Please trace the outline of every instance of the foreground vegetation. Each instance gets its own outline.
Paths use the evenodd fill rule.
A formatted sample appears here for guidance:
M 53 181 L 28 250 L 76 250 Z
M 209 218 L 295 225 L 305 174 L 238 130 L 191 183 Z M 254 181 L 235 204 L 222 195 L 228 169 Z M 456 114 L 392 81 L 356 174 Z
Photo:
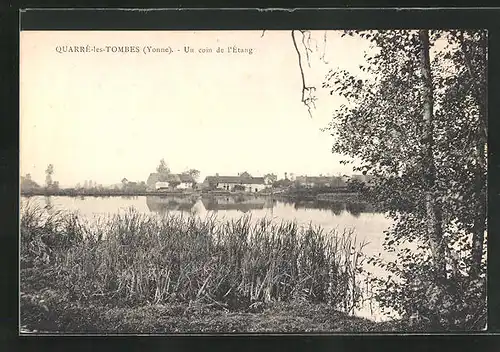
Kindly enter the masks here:
M 28 202 L 21 208 L 21 323 L 26 329 L 50 332 L 109 332 L 113 333 L 194 332 L 280 332 L 441 330 L 450 328 L 450 324 L 437 326 L 425 319 L 403 319 L 386 323 L 377 323 L 352 316 L 353 310 L 363 299 L 359 286 L 363 244 L 357 244 L 352 233 L 326 233 L 314 228 L 300 228 L 294 223 L 273 224 L 266 220 L 253 225 L 248 216 L 236 221 L 217 222 L 214 218 L 203 220 L 191 217 L 167 215 L 141 214 L 132 209 L 122 213 L 89 221 L 77 214 L 37 208 Z M 463 330 L 465 320 L 469 329 L 483 326 L 485 317 L 480 314 L 459 321 L 453 328 Z M 460 307 L 437 305 L 436 316 L 455 318 Z M 386 296 L 376 297 L 386 303 L 392 291 L 384 291 Z M 424 288 L 415 282 L 409 282 L 415 287 Z M 414 294 L 409 286 L 408 299 Z M 392 305 L 402 304 L 404 300 L 396 301 Z
M 294 312 L 297 305 L 323 305 L 327 311 L 345 312 L 331 315 L 351 321 L 365 321 L 361 319 L 347 318 L 361 299 L 356 279 L 359 268 L 359 246 L 351 233 L 325 233 L 320 229 L 299 227 L 294 223 L 286 222 L 276 225 L 265 219 L 253 225 L 248 216 L 236 221 L 217 222 L 213 217 L 203 220 L 194 217 L 145 215 L 131 209 L 126 212 L 88 222 L 75 213 L 46 211 L 28 203 L 22 206 L 20 230 L 21 238 L 21 321 L 31 329 L 79 332 L 94 329 L 113 331 L 143 331 L 161 316 L 160 312 L 174 310 L 183 314 L 168 313 L 170 322 L 164 321 L 151 330 L 168 332 L 181 331 L 232 331 L 263 330 L 290 331 L 307 330 L 305 321 L 296 315 L 289 317 L 292 325 L 288 328 L 280 322 L 278 311 L 287 311 L 283 319 Z M 263 320 L 251 326 L 243 323 L 234 328 L 230 323 L 233 319 L 246 321 L 246 315 L 266 311 L 273 323 L 266 328 Z M 349 329 L 350 324 L 329 323 L 319 319 L 317 329 Z M 205 322 L 194 323 L 189 311 L 208 311 L 199 317 Z M 184 326 L 186 319 L 195 325 Z M 227 323 L 216 322 L 228 318 Z
M 46 289 L 42 293 L 32 294 L 24 293 L 21 297 L 23 324 L 29 329 L 33 329 L 38 332 L 101 333 L 214 333 L 300 332 L 337 332 L 382 331 L 395 331 L 399 325 L 391 323 L 376 323 L 366 319 L 354 317 L 334 309 L 328 304 L 314 304 L 304 301 L 280 302 L 272 302 L 242 310 L 227 310 L 216 304 L 209 304 L 198 301 L 188 302 L 175 302 L 160 304 L 147 304 L 132 306 L 109 305 L 94 303 L 69 302 L 61 292 Z

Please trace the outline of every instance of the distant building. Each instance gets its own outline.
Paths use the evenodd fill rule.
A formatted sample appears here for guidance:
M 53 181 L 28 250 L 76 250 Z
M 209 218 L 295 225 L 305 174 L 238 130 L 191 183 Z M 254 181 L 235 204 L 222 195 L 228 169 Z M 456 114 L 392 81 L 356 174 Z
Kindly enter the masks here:
M 180 178 L 178 174 L 170 174 L 166 176 L 164 181 L 168 183 L 170 189 L 175 189 L 179 186 L 181 182 Z
M 160 175 L 157 173 L 150 173 L 150 174 L 146 182 L 148 191 L 149 190 L 156 190 L 156 183 L 159 182 L 160 182 Z M 167 186 L 168 188 L 168 185 Z
M 308 187 L 346 187 L 346 182 L 342 177 L 332 176 L 296 176 L 295 182 L 303 186 Z
M 148 190 L 173 189 L 191 189 L 196 182 L 193 177 L 187 174 L 177 174 L 161 175 L 157 173 L 151 173 L 148 178 L 146 182 Z
M 250 192 L 257 192 L 265 189 L 267 185 L 266 185 L 264 177 L 253 177 L 246 172 L 236 176 L 207 176 L 203 184 L 208 186 L 209 188 L 214 189 L 224 190 L 231 191 L 238 191 L 238 190 Z
M 160 181 L 155 183 L 154 190 L 165 190 L 170 188 L 168 182 L 162 182 Z
M 188 174 L 180 174 L 178 175 L 179 179 L 179 183 L 180 182 L 177 188 L 184 189 L 192 189 L 196 182 L 192 176 Z

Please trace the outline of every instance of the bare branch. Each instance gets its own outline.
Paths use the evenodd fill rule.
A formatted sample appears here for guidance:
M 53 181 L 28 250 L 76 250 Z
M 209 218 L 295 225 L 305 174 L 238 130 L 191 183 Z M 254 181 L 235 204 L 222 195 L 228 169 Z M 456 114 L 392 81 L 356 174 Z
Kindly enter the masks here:
M 299 49 L 298 48 L 294 32 L 292 29 L 291 34 L 292 38 L 295 50 L 296 50 L 298 58 L 298 63 L 302 81 L 302 95 L 301 100 L 308 109 L 309 114 L 312 119 L 311 108 L 316 108 L 315 103 L 315 97 L 311 94 L 317 89 L 312 86 L 306 86 L 304 73 L 302 65 L 302 57 Z M 306 98 L 306 93 L 308 95 Z
M 303 63 L 302 56 L 297 44 L 297 41 L 295 37 L 295 30 L 291 30 L 291 34 L 295 50 L 296 50 L 298 58 L 298 63 L 302 81 L 301 102 L 308 108 L 308 112 L 311 118 L 312 118 L 311 110 L 316 108 L 315 102 L 316 98 L 312 93 L 316 91 L 316 87 L 312 86 L 307 86 L 305 82 L 305 77 L 303 67 Z M 310 47 L 312 39 L 310 31 L 304 30 L 299 30 L 302 35 L 302 43 L 305 50 L 306 58 L 309 67 L 311 67 L 310 63 L 310 59 L 309 52 L 314 52 Z M 318 50 L 318 43 L 314 39 L 316 50 Z M 262 30 L 261 39 L 265 34 L 266 30 Z M 325 45 L 326 47 L 326 31 L 324 36 Z M 325 64 L 324 57 L 324 53 L 322 57 Z
M 305 32 L 301 31 L 302 35 L 302 43 L 305 49 L 305 51 L 307 62 L 309 67 L 311 67 L 310 62 L 309 52 L 310 50 L 308 46 L 309 45 L 305 43 L 306 35 L 305 37 Z
M 325 29 L 323 37 L 323 49 L 322 54 L 320 58 L 325 64 L 329 64 L 328 63 L 325 58 L 326 50 L 327 36 L 327 32 Z

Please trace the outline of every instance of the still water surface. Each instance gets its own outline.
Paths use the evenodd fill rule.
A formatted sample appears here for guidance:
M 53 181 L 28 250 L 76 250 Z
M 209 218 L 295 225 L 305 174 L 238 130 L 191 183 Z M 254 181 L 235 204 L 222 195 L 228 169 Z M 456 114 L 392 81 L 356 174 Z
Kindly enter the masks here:
M 146 196 L 136 197 L 30 197 L 30 201 L 42 207 L 49 206 L 63 210 L 77 211 L 83 216 L 90 218 L 102 215 L 115 214 L 133 207 L 140 212 L 147 213 L 152 212 L 161 214 L 168 212 L 175 214 L 192 214 L 203 218 L 216 215 L 220 219 L 237 219 L 244 215 L 250 215 L 253 222 L 266 217 L 278 222 L 283 221 L 294 221 L 303 226 L 320 226 L 327 231 L 337 229 L 341 231 L 345 229 L 353 230 L 356 236 L 357 242 L 366 242 L 363 252 L 368 255 L 376 255 L 380 252 L 385 259 L 391 259 L 388 253 L 384 253 L 382 245 L 385 231 L 391 226 L 392 221 L 383 214 L 375 212 L 370 206 L 359 204 L 351 204 L 274 200 L 268 198 L 244 197 L 235 198 L 231 197 L 222 197 L 200 198 Z M 374 307 L 372 301 L 372 306 L 363 307 L 355 314 L 377 320 L 384 320 L 384 316 Z M 374 272 L 377 276 L 382 273 Z

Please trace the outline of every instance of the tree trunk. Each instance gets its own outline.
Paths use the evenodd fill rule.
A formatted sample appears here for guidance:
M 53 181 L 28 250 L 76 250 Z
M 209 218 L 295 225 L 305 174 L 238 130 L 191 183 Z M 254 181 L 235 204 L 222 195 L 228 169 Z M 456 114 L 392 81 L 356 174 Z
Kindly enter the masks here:
M 486 158 L 487 130 L 487 100 L 486 71 L 483 75 L 479 74 L 480 78 L 484 77 L 484 81 L 480 79 L 474 83 L 481 87 L 476 91 L 481 95 L 476 98 L 479 106 L 479 129 L 477 147 L 477 173 L 475 185 L 475 191 L 477 199 L 477 213 L 474 222 L 474 227 L 472 247 L 472 264 L 470 272 L 471 277 L 476 278 L 481 274 L 481 267 L 483 256 L 483 246 L 486 227 L 487 198 L 486 195 Z M 487 46 L 486 33 L 482 33 L 480 43 L 481 60 L 484 64 L 483 69 L 487 70 Z
M 422 138 L 423 144 L 423 178 L 425 189 L 425 206 L 427 218 L 427 231 L 437 278 L 440 281 L 446 279 L 445 262 L 445 243 L 443 242 L 442 225 L 442 212 L 440 204 L 436 199 L 436 190 L 435 188 L 436 172 L 433 153 L 434 142 L 433 137 L 434 130 L 433 125 L 433 87 L 430 63 L 429 46 L 430 48 L 428 30 L 419 30 L 419 36 L 421 44 L 420 61 L 420 67 L 422 75 L 423 85 L 423 134 Z

